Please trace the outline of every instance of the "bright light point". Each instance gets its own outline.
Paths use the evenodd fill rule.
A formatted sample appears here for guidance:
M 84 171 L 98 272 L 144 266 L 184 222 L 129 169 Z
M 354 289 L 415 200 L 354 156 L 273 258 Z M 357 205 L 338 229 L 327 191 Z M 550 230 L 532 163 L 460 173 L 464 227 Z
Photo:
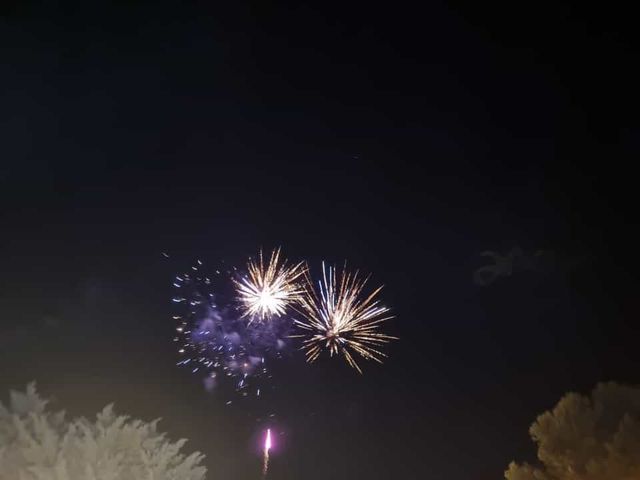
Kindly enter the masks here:
M 265 441 L 265 445 L 264 447 L 266 452 L 267 452 L 271 449 L 272 443 L 271 437 L 271 433 L 270 429 L 267 429 L 267 431 Z
M 265 439 L 263 457 L 263 479 L 267 478 L 268 467 L 269 463 L 269 451 L 272 445 L 271 438 L 271 433 L 270 429 L 267 429 Z
M 278 310 L 279 304 L 278 300 L 271 295 L 269 291 L 263 290 L 260 295 L 259 304 L 262 310 L 277 312 Z

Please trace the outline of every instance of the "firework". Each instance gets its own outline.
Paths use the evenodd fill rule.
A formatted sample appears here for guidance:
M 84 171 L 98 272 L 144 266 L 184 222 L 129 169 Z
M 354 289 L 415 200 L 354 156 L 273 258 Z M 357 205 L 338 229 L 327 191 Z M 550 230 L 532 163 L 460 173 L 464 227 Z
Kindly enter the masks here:
M 234 280 L 238 299 L 241 307 L 242 317 L 250 317 L 250 322 L 256 319 L 264 320 L 277 316 L 282 316 L 290 305 L 299 302 L 304 291 L 299 282 L 307 270 L 303 261 L 292 266 L 287 266 L 286 260 L 280 261 L 280 248 L 272 252 L 269 261 L 265 264 L 261 250 L 257 262 L 250 260 L 247 265 L 248 273 L 244 276 Z
M 265 437 L 265 441 L 263 451 L 263 478 L 267 478 L 266 477 L 268 471 L 269 459 L 269 452 L 271 448 L 272 444 L 271 437 L 271 433 L 270 429 L 267 429 Z
M 193 374 L 202 375 L 205 387 L 209 392 L 229 382 L 243 398 L 253 393 L 257 397 L 261 396 L 261 384 L 271 376 L 267 366 L 269 358 L 278 358 L 288 345 L 290 322 L 257 322 L 253 325 L 247 325 L 234 307 L 234 290 L 231 278 L 238 273 L 234 267 L 213 269 L 206 268 L 202 261 L 198 260 L 186 271 L 175 276 L 173 283 L 175 290 L 173 301 L 174 312 L 173 319 L 177 322 L 175 338 L 180 358 L 177 364 L 190 370 Z
M 363 373 L 354 357 L 354 352 L 366 360 L 373 360 L 381 363 L 386 355 L 379 350 L 381 346 L 396 338 L 378 331 L 381 323 L 392 318 L 387 307 L 382 306 L 376 296 L 383 287 L 379 287 L 367 296 L 362 295 L 368 278 L 360 279 L 357 271 L 351 274 L 344 268 L 340 275 L 333 266 L 326 268 L 323 261 L 322 268 L 322 279 L 318 283 L 318 292 L 314 287 L 309 275 L 306 275 L 306 284 L 305 293 L 300 302 L 303 320 L 295 320 L 295 324 L 306 332 L 298 336 L 304 338 L 303 347 L 308 362 L 314 362 L 324 350 L 328 350 L 330 355 L 342 355 L 350 366 Z

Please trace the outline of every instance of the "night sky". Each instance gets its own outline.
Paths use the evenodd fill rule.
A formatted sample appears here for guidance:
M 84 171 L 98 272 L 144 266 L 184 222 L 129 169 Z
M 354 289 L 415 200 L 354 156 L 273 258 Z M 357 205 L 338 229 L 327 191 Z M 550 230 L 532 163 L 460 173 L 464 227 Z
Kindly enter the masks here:
M 282 448 L 272 459 L 270 479 L 498 479 L 511 460 L 533 460 L 536 451 L 527 434 L 528 426 L 568 390 L 588 391 L 600 380 L 640 383 L 638 296 L 637 177 L 631 173 L 640 153 L 638 49 L 630 12 L 589 9 L 582 3 L 425 2 L 420 6 L 399 3 L 268 7 L 267 2 L 220 7 L 214 2 L 11 2 L 0 5 L 0 396 L 35 379 L 42 393 L 73 415 L 90 415 L 111 401 L 119 411 L 149 420 L 162 416 L 161 428 L 207 455 L 208 479 L 257 479 L 261 460 L 252 443 L 266 415 L 275 414 Z M 307 366 L 300 351 L 275 365 L 273 388 L 261 402 L 227 404 L 228 392 L 206 393 L 198 376 L 177 367 L 170 305 L 172 276 L 195 260 L 241 264 L 251 254 L 281 245 L 289 258 L 350 264 L 373 274 L 372 281 L 385 284 L 383 297 L 397 316 L 386 329 L 401 339 L 389 346 L 385 365 L 366 363 L 361 376 L 335 358 Z M 557 263 L 545 272 L 517 271 L 483 288 L 473 283 L 473 271 L 490 262 L 479 254 L 487 249 L 505 253 L 517 245 L 528 253 L 542 249 L 556 252 Z

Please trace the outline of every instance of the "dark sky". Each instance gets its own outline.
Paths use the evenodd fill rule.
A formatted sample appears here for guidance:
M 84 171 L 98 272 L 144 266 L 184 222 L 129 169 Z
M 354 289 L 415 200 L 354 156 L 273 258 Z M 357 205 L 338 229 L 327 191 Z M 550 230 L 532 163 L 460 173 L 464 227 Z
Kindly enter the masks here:
M 43 393 L 72 414 L 90 414 L 113 400 L 119 410 L 148 420 L 160 416 L 172 437 L 190 437 L 190 446 L 206 453 L 209 478 L 257 479 L 261 459 L 251 451 L 251 438 L 260 428 L 258 417 L 274 412 L 287 446 L 272 460 L 272 479 L 439 478 L 458 480 L 499 478 L 510 460 L 534 458 L 527 432 L 530 423 L 569 389 L 587 390 L 600 380 L 640 383 L 638 342 L 638 254 L 635 164 L 640 153 L 638 49 L 630 12 L 565 3 L 424 2 L 421 6 L 398 3 L 268 7 L 267 2 L 220 7 L 214 2 L 12 2 L 0 6 L 0 388 L 4 392 L 36 379 Z M 307 366 L 298 352 L 277 366 L 273 390 L 261 405 L 226 405 L 222 395 L 207 395 L 197 377 L 177 368 L 169 306 L 171 275 L 197 258 L 238 263 L 261 247 L 281 246 L 294 259 L 349 261 L 386 285 L 384 297 L 397 315 L 388 330 L 402 339 L 389 347 L 390 359 L 382 366 L 367 364 L 362 377 L 334 359 Z M 517 244 L 529 253 L 542 248 L 556 252 L 560 265 L 545 273 L 517 272 L 483 289 L 472 282 L 473 271 L 488 262 L 478 255 L 485 250 L 507 251 Z

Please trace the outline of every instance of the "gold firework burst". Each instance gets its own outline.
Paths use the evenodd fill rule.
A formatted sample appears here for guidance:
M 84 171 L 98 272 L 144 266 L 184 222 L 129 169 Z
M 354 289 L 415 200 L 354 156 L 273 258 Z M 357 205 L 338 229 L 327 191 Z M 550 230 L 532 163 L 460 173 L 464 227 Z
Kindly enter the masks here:
M 295 324 L 306 332 L 298 336 L 304 338 L 303 345 L 308 362 L 314 362 L 324 350 L 328 350 L 330 355 L 343 355 L 349 365 L 363 373 L 353 356 L 354 351 L 366 360 L 374 360 L 380 363 L 386 355 L 379 350 L 381 346 L 396 338 L 378 331 L 381 323 L 392 318 L 387 307 L 381 305 L 377 296 L 383 287 L 379 287 L 367 296 L 362 295 L 368 278 L 360 279 L 357 271 L 351 274 L 344 268 L 340 275 L 333 266 L 326 268 L 323 261 L 322 268 L 322 279 L 317 292 L 307 274 L 305 294 L 300 301 L 302 320 L 295 320 Z
M 263 320 L 284 314 L 288 306 L 301 300 L 304 289 L 300 282 L 306 271 L 305 263 L 301 262 L 289 267 L 286 260 L 280 261 L 280 248 L 272 251 L 269 261 L 265 264 L 261 250 L 257 261 L 249 260 L 247 266 L 247 275 L 234 280 L 238 299 L 240 303 L 243 317 L 250 317 L 252 322 L 256 318 Z

